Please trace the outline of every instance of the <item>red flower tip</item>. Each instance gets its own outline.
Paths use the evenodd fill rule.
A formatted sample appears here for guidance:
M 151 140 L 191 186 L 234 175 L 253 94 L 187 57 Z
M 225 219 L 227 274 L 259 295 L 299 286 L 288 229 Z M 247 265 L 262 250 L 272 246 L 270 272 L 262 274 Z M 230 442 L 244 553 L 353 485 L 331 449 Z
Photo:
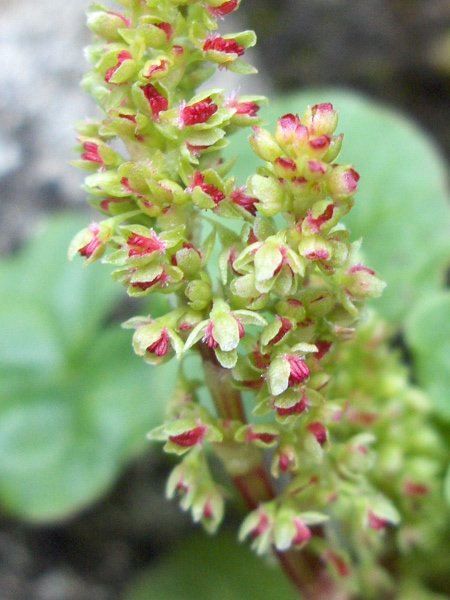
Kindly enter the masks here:
M 312 536 L 311 532 L 304 522 L 299 519 L 294 519 L 294 523 L 296 531 L 296 534 L 292 541 L 292 545 L 301 545 L 307 542 Z
M 286 454 L 282 452 L 281 452 L 279 456 L 279 459 L 278 464 L 279 468 L 282 473 L 286 473 L 288 470 L 292 462 L 291 457 Z
M 276 411 L 277 415 L 282 416 L 280 417 L 289 416 L 295 414 L 299 414 L 303 413 L 307 409 L 309 405 L 309 401 L 305 394 L 303 394 L 301 399 L 297 403 L 290 407 L 286 408 L 279 407 L 275 406 Z
M 261 510 L 260 513 L 260 518 L 258 523 L 254 529 L 250 532 L 251 537 L 255 538 L 260 536 L 261 535 L 268 529 L 269 525 L 269 519 L 266 513 Z
M 225 194 L 215 186 L 213 184 L 209 184 L 205 182 L 205 177 L 201 172 L 196 172 L 192 180 L 192 185 L 185 189 L 191 193 L 195 187 L 200 187 L 204 193 L 210 196 L 216 205 L 220 202 L 225 198 Z
M 205 52 L 210 51 L 216 51 L 221 52 L 227 54 L 236 54 L 241 57 L 245 52 L 245 47 L 238 44 L 236 40 L 230 39 L 225 39 L 216 35 L 211 35 L 213 36 L 208 37 L 203 46 L 203 49 Z
M 202 425 L 198 425 L 198 426 L 190 430 L 177 435 L 169 436 L 169 440 L 174 443 L 182 447 L 192 447 L 196 445 L 201 443 L 207 431 L 207 426 Z
M 256 117 L 257 113 L 260 109 L 259 105 L 253 102 L 241 102 L 235 99 L 231 99 L 225 104 L 229 108 L 233 108 L 236 110 L 236 114 L 242 115 L 246 115 L 250 117 Z
M 143 77 L 147 79 L 149 79 L 158 74 L 166 72 L 168 69 L 169 61 L 165 59 L 161 59 L 158 63 L 150 65 L 143 73 Z
M 145 349 L 150 353 L 154 354 L 159 357 L 166 355 L 169 347 L 169 337 L 167 329 L 164 327 L 159 338 Z
M 163 252 L 167 246 L 166 242 L 160 240 L 154 231 L 151 232 L 151 237 L 147 237 L 140 235 L 134 234 L 129 237 L 126 244 L 130 247 L 128 254 L 129 257 L 136 256 L 141 256 L 155 252 Z
M 118 61 L 116 65 L 112 68 L 108 69 L 105 75 L 105 80 L 108 84 L 109 83 L 114 74 L 117 70 L 122 64 L 124 62 L 133 58 L 130 52 L 126 50 L 122 50 L 122 51 L 118 53 L 117 57 Z
M 192 105 L 181 107 L 180 118 L 181 127 L 186 126 L 190 126 L 201 123 L 205 123 L 218 109 L 217 105 L 213 103 L 212 99 L 209 97 Z
M 292 386 L 296 384 L 301 383 L 307 379 L 310 374 L 310 370 L 306 363 L 302 359 L 295 355 L 285 355 L 286 360 L 289 362 L 290 368 L 289 382 L 289 386 Z
M 92 234 L 92 238 L 90 242 L 78 250 L 79 253 L 86 258 L 90 258 L 102 243 L 97 237 L 100 232 L 100 228 L 97 223 L 92 223 L 89 226 L 89 230 Z
M 312 233 L 321 233 L 321 227 L 330 220 L 332 219 L 334 212 L 335 204 L 330 204 L 325 210 L 317 219 L 313 219 L 312 212 L 309 208 L 307 215 L 305 223 Z
M 356 191 L 357 185 L 360 179 L 360 175 L 353 169 L 350 169 L 346 172 L 345 177 L 345 182 L 350 193 L 354 193 Z
M 371 275 L 375 275 L 375 272 L 361 264 L 357 264 L 353 266 L 348 270 L 348 274 L 352 274 L 356 273 L 361 272 L 367 273 Z
M 249 443 L 255 440 L 259 440 L 266 444 L 270 444 L 278 438 L 278 434 L 263 433 L 265 432 L 259 433 L 254 432 L 252 427 L 250 425 L 246 431 L 245 438 L 245 442 Z
M 84 160 L 101 164 L 105 164 L 103 160 L 99 154 L 99 147 L 97 143 L 91 142 L 85 142 L 83 145 L 85 152 L 81 155 L 81 159 Z
M 390 525 L 389 521 L 380 517 L 373 512 L 374 511 L 369 510 L 368 515 L 368 522 L 367 520 L 369 527 L 370 527 L 375 530 L 380 530 L 385 528 Z
M 208 6 L 207 8 L 211 15 L 214 17 L 222 18 L 237 9 L 239 4 L 239 0 L 229 0 L 218 6 L 217 7 L 213 6 Z
M 314 436 L 320 445 L 323 446 L 327 440 L 327 433 L 325 428 L 323 424 L 319 422 L 315 422 L 308 425 L 307 428 Z
M 326 165 L 323 163 L 319 161 L 315 160 L 311 160 L 309 161 L 308 162 L 308 166 L 311 173 L 318 174 L 325 174 L 327 169 Z
M 430 490 L 428 486 L 424 484 L 418 483 L 410 480 L 406 480 L 402 486 L 402 490 L 405 495 L 412 496 L 424 496 L 428 494 Z
M 162 22 L 158 24 L 155 26 L 165 32 L 166 36 L 167 42 L 169 42 L 172 35 L 173 35 L 174 31 L 173 27 L 168 23 L 166 22 Z
M 276 164 L 286 171 L 290 171 L 294 172 L 298 169 L 294 160 L 287 158 L 279 157 L 275 160 L 275 164 Z
M 290 320 L 284 317 L 281 317 L 277 315 L 277 317 L 276 315 L 277 320 L 281 321 L 281 326 L 278 332 L 274 338 L 271 341 L 272 344 L 275 344 L 282 340 L 285 336 L 292 328 L 292 324 Z
M 246 186 L 235 190 L 230 194 L 230 199 L 236 204 L 240 206 L 246 210 L 255 217 L 256 214 L 256 208 L 255 204 L 257 201 L 257 199 L 244 193 Z
M 323 340 L 320 340 L 315 342 L 315 346 L 316 346 L 318 350 L 314 353 L 314 357 L 318 359 L 319 360 L 325 356 L 329 351 L 331 347 L 332 343 L 332 342 L 327 341 Z
M 302 142 L 308 139 L 309 135 L 308 128 L 301 124 L 299 116 L 289 113 L 278 119 L 276 127 L 276 137 L 279 143 L 290 144 L 297 142 Z
M 309 141 L 309 144 L 312 149 L 317 150 L 323 150 L 329 147 L 330 143 L 331 143 L 331 139 L 329 135 L 322 135 Z
M 152 113 L 154 119 L 159 119 L 159 112 L 168 110 L 168 99 L 164 96 L 151 84 L 147 84 L 141 87 L 145 97 L 149 103 Z
M 170 277 L 164 269 L 161 273 L 152 280 L 147 282 L 133 282 L 131 287 L 139 288 L 144 291 L 158 284 L 162 287 L 166 287 L 169 283 Z
M 108 11 L 106 14 L 112 15 L 117 17 L 121 19 L 124 23 L 127 28 L 129 28 L 131 27 L 131 23 L 129 19 L 128 19 L 122 14 L 118 12 L 112 11 Z
M 205 329 L 204 335 L 202 339 L 202 342 L 206 344 L 209 348 L 216 348 L 218 347 L 218 343 L 215 339 L 213 335 L 213 322 L 209 321 Z

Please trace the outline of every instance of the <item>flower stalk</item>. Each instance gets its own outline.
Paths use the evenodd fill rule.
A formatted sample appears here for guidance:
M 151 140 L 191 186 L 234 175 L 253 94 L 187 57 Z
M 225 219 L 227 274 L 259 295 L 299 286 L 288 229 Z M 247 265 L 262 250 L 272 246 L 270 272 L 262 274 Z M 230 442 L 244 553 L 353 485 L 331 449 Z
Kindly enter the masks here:
M 224 517 L 225 492 L 215 480 L 210 455 L 217 454 L 248 508 L 239 532 L 241 541 L 248 537 L 257 554 L 274 553 L 305 600 L 344 600 L 390 596 L 390 577 L 383 565 L 383 535 L 404 520 L 403 547 L 421 543 L 421 533 L 414 520 L 414 511 L 423 510 L 436 487 L 432 470 L 426 473 L 412 448 L 406 459 L 398 449 L 399 435 L 407 435 L 403 421 L 397 421 L 398 409 L 413 424 L 428 411 L 403 375 L 391 378 L 384 365 L 396 370 L 375 322 L 360 328 L 367 300 L 381 295 L 385 284 L 363 261 L 359 242 L 352 242 L 342 220 L 354 204 L 360 176 L 351 164 L 336 164 L 344 137 L 336 132 L 339 115 L 330 102 L 308 106 L 301 117 L 290 113 L 279 117 L 273 132 L 264 128 L 258 112 L 267 99 L 261 96 L 237 96 L 219 88 L 199 89 L 219 67 L 247 75 L 256 72 L 245 60 L 245 52 L 257 42 L 254 32 L 219 35 L 217 22 L 238 8 L 240 0 L 120 0 L 121 11 L 113 11 L 96 4 L 89 11 L 88 24 L 97 38 L 85 54 L 92 66 L 82 85 L 97 101 L 102 117 L 78 125 L 80 159 L 73 164 L 90 172 L 84 183 L 91 205 L 106 218 L 75 236 L 68 255 L 83 255 L 87 264 L 100 258 L 114 267 L 113 278 L 123 284 L 131 298 L 163 294 L 170 300 L 165 314 L 136 316 L 123 325 L 134 330 L 133 349 L 154 367 L 174 359 L 181 361 L 176 389 L 168 405 L 165 421 L 148 436 L 165 443 L 164 449 L 181 457 L 168 482 L 167 493 L 213 534 Z M 262 164 L 240 187 L 232 173 L 233 161 L 223 161 L 222 152 L 234 131 L 247 127 L 251 133 L 249 142 Z M 203 367 L 203 381 L 187 375 L 185 358 L 199 356 Z M 430 431 L 420 442 L 432 458 L 439 443 Z M 198 390 L 205 384 L 216 411 L 203 404 Z M 384 415 L 390 400 L 393 412 L 387 420 Z M 389 456 L 397 458 L 392 472 Z

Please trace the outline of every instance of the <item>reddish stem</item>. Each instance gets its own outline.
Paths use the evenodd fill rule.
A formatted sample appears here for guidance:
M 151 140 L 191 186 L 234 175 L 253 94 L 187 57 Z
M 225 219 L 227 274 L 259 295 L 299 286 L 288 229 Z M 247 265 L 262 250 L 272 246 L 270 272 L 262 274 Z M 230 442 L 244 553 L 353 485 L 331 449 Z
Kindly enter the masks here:
M 273 500 L 276 496 L 275 488 L 262 458 L 262 452 L 252 446 L 244 447 L 240 444 L 231 441 L 223 443 L 214 444 L 217 454 L 221 458 L 235 485 L 250 510 L 257 508 L 261 503 Z M 304 600 L 350 600 L 349 594 L 329 575 L 320 559 L 306 548 L 300 551 L 291 550 L 283 553 L 276 552 L 281 566 Z M 233 387 L 229 370 L 223 368 L 218 362 L 212 349 L 205 346 L 200 346 L 205 374 L 205 381 L 210 391 L 219 415 L 223 419 L 247 422 L 240 392 Z

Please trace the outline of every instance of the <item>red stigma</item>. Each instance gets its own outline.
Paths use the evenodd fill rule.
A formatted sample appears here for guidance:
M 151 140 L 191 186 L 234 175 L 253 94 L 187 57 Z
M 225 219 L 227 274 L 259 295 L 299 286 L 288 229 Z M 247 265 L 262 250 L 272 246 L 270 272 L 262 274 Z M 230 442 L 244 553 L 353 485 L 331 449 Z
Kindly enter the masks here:
M 203 49 L 205 52 L 210 51 L 216 51 L 228 54 L 236 54 L 241 57 L 245 52 L 245 47 L 239 45 L 236 41 L 232 39 L 228 40 L 217 36 L 210 36 L 203 45 Z
M 177 435 L 169 436 L 169 440 L 174 443 L 182 447 L 191 447 L 198 444 L 202 441 L 208 427 L 200 425 L 193 429 Z
M 117 54 L 118 63 L 115 66 L 107 70 L 106 74 L 105 75 L 105 81 L 109 83 L 111 79 L 117 70 L 122 64 L 124 62 L 133 58 L 129 51 L 124 50 Z
M 154 118 L 159 119 L 159 112 L 168 110 L 168 99 L 164 96 L 151 84 L 147 84 L 141 87 L 145 97 L 149 103 L 151 108 L 152 114 Z
M 211 101 L 213 100 L 209 97 L 204 100 L 189 106 L 186 106 L 181 110 L 180 117 L 183 126 L 190 126 L 201 123 L 205 123 L 218 109 L 218 106 Z

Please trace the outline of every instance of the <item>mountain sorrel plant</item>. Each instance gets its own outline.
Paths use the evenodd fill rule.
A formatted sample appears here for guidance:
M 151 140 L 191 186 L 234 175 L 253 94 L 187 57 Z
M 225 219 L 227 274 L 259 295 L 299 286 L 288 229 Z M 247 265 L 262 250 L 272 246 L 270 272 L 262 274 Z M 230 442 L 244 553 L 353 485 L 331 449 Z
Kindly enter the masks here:
M 364 327 L 357 329 L 367 299 L 380 296 L 385 284 L 359 255 L 360 242 L 351 242 L 341 219 L 352 208 L 359 177 L 353 166 L 336 164 L 344 136 L 335 134 L 338 116 L 330 102 L 307 107 L 301 118 L 294 113 L 279 117 L 274 133 L 263 128 L 259 113 L 264 96 L 236 96 L 217 88 L 196 91 L 219 67 L 243 74 L 256 72 L 242 58 L 256 40 L 254 32 L 219 35 L 217 21 L 238 8 L 240 0 L 120 0 L 123 13 L 94 4 L 87 20 L 98 40 L 86 53 L 93 67 L 82 83 L 102 110 L 102 118 L 79 125 L 80 159 L 75 165 L 93 172 L 85 181 L 92 205 L 106 217 L 77 234 L 70 247 L 69 256 L 82 255 L 86 265 L 99 258 L 115 266 L 113 277 L 125 285 L 132 298 L 160 293 L 168 297 L 166 314 L 132 317 L 123 326 L 134 329 L 133 344 L 136 353 L 153 366 L 176 358 L 180 360 L 178 381 L 163 424 L 151 432 L 149 438 L 165 442 L 164 450 L 181 456 L 167 483 L 167 496 L 180 498 L 182 507 L 211 534 L 223 520 L 226 491 L 215 479 L 210 457 L 216 455 L 249 510 L 238 533 L 241 540 L 248 538 L 258 554 L 273 552 L 305 600 L 393 597 L 407 577 L 400 554 L 434 542 L 439 526 L 436 478 L 440 439 L 426 422 L 427 404 L 419 392 L 411 388 L 397 358 L 387 349 L 385 332 L 373 316 Z M 235 129 L 253 127 L 249 145 L 264 163 L 242 188 L 231 174 L 233 161 L 225 162 L 220 155 Z M 204 379 L 192 379 L 186 364 L 195 353 L 201 359 Z M 215 408 L 200 399 L 200 388 L 206 386 Z M 421 432 L 411 440 L 411 428 Z

